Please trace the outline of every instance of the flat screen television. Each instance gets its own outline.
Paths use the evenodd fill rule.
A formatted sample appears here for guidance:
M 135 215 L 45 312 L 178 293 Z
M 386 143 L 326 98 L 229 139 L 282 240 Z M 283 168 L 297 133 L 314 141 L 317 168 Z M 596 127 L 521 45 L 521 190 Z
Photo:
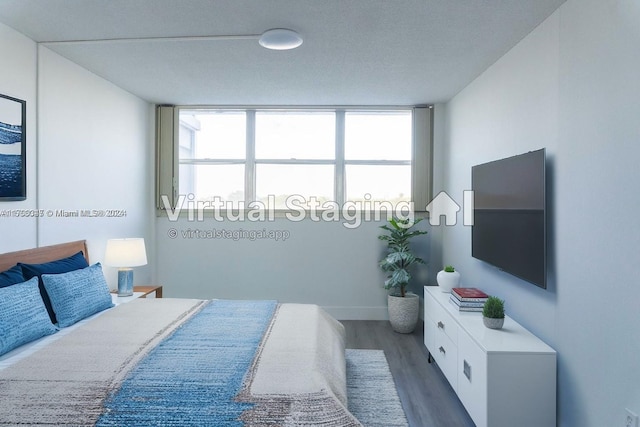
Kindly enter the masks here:
M 474 220 L 472 228 L 472 256 L 530 283 L 546 289 L 546 245 L 545 148 L 519 155 L 478 165 L 472 167 L 472 187 L 474 198 Z

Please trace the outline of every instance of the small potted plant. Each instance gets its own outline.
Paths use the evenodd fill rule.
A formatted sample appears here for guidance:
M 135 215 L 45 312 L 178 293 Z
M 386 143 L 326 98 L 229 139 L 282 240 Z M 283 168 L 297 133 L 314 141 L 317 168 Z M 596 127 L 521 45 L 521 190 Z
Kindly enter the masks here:
M 500 329 L 503 327 L 505 315 L 504 308 L 504 301 L 494 296 L 489 296 L 483 307 L 483 322 L 486 327 L 493 329 Z
M 447 265 L 438 273 L 436 278 L 442 292 L 450 292 L 453 288 L 458 286 L 460 282 L 460 273 L 456 271 L 454 267 L 450 265 Z
M 401 333 L 410 333 L 415 329 L 419 316 L 419 295 L 407 292 L 406 288 L 411 278 L 410 267 L 419 263 L 425 263 L 422 259 L 411 253 L 409 245 L 411 239 L 420 235 L 427 234 L 427 232 L 412 228 L 422 220 L 418 219 L 411 223 L 408 219 L 390 219 L 388 224 L 380 227 L 387 233 L 377 237 L 387 243 L 388 253 L 379 263 L 380 268 L 389 275 L 384 283 L 385 290 L 392 289 L 396 291 L 388 295 L 388 310 L 390 323 L 394 331 Z

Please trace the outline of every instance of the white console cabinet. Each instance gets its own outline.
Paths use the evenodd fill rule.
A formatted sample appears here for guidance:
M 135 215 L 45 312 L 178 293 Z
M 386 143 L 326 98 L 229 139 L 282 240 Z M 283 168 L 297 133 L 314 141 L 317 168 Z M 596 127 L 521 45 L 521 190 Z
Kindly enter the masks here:
M 503 328 L 497 331 L 484 327 L 481 312 L 460 312 L 449 300 L 451 294 L 442 292 L 438 286 L 424 286 L 424 312 L 424 341 L 431 357 L 435 360 L 478 427 L 500 427 L 504 426 L 533 427 L 556 426 L 556 352 L 512 319 L 506 316 Z

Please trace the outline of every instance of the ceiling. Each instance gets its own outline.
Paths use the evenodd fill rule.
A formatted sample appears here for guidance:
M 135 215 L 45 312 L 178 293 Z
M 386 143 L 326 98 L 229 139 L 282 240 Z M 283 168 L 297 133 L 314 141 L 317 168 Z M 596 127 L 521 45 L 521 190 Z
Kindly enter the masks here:
M 187 105 L 410 105 L 443 102 L 450 99 L 530 32 L 562 4 L 563 0 L 159 0 L 0 0 L 0 21 L 54 51 L 122 88 L 152 103 Z M 255 38 L 194 40 L 140 40 L 69 43 L 45 43 L 79 40 L 89 41 L 106 39 L 232 35 L 258 35 L 270 28 L 289 28 L 298 31 L 305 38 L 302 46 L 289 52 L 263 49 Z

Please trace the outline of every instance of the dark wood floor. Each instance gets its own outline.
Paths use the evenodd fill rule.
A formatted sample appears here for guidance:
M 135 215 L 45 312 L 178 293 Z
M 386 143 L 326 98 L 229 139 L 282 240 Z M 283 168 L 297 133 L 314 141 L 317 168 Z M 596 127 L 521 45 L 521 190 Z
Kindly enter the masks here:
M 347 341 L 347 348 L 362 349 L 380 349 L 384 351 L 397 387 L 400 398 L 411 427 L 443 427 L 474 426 L 473 422 L 435 362 L 428 364 L 428 353 L 423 342 L 423 325 L 421 321 L 413 334 L 400 334 L 393 331 L 387 321 L 342 321 L 346 329 Z

